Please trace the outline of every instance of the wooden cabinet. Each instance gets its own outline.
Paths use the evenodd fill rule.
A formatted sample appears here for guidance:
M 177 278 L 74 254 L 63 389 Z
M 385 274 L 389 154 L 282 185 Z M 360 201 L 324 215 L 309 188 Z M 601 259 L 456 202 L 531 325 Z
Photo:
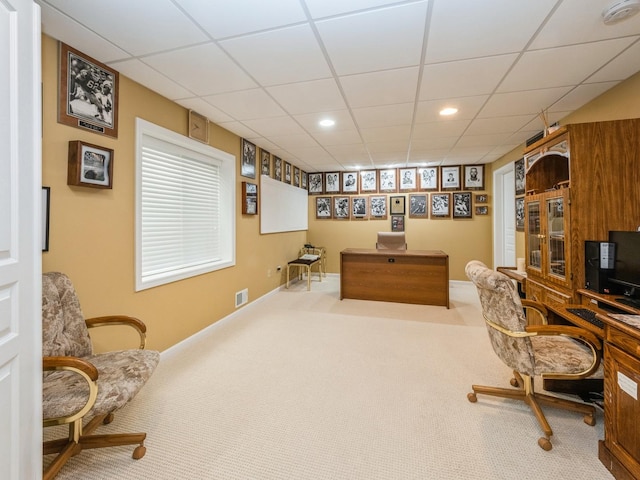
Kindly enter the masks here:
M 640 119 L 614 121 L 567 125 L 530 146 L 524 152 L 526 176 L 525 215 L 525 250 L 527 266 L 527 297 L 566 303 L 579 303 L 578 289 L 585 286 L 585 268 L 584 245 L 587 240 L 606 241 L 610 230 L 635 230 L 640 224 L 640 161 Z

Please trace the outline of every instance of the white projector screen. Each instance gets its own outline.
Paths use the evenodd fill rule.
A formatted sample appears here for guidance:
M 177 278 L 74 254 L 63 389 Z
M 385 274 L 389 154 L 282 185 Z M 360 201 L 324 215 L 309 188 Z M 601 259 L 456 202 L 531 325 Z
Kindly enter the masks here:
M 275 180 L 263 174 L 261 178 L 260 207 L 260 222 L 261 234 L 304 230 L 308 230 L 308 192 L 304 189 L 286 184 L 281 181 Z

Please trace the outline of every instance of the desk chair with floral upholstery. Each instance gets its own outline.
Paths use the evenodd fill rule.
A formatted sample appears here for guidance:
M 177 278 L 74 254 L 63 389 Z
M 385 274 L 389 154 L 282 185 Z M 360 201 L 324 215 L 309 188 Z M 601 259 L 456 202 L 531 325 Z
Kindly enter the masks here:
M 584 422 L 591 426 L 595 425 L 595 409 L 592 405 L 540 393 L 534 391 L 534 376 L 553 379 L 583 379 L 602 372 L 598 370 L 601 358 L 601 342 L 594 334 L 579 327 L 546 324 L 546 307 L 535 302 L 521 300 L 511 280 L 505 275 L 487 268 L 481 261 L 471 261 L 466 266 L 465 272 L 477 289 L 486 325 L 494 352 L 515 373 L 510 385 L 518 388 L 503 388 L 473 385 L 473 392 L 468 394 L 468 399 L 474 404 L 477 400 L 476 393 L 522 400 L 530 406 L 545 435 L 538 440 L 539 446 L 545 450 L 552 450 L 550 439 L 553 433 L 540 406 L 542 404 L 584 414 Z M 539 319 L 541 315 L 544 320 L 542 325 L 527 324 L 523 307 L 536 312 L 531 318 Z
M 132 317 L 114 316 L 84 319 L 73 285 L 67 276 L 61 273 L 53 272 L 43 274 L 42 294 L 43 330 L 43 427 L 69 424 L 68 437 L 44 442 L 43 451 L 45 455 L 58 454 L 46 468 L 43 475 L 44 480 L 53 478 L 68 460 L 83 449 L 125 445 L 138 445 L 133 452 L 133 459 L 140 459 L 146 452 L 144 445 L 145 433 L 92 435 L 96 427 L 113 421 L 113 412 L 121 408 L 133 398 L 150 377 L 159 361 L 159 352 L 144 350 L 146 327 L 141 321 Z M 93 354 L 88 328 L 106 325 L 128 325 L 136 329 L 140 337 L 140 349 L 118 351 L 99 354 Z

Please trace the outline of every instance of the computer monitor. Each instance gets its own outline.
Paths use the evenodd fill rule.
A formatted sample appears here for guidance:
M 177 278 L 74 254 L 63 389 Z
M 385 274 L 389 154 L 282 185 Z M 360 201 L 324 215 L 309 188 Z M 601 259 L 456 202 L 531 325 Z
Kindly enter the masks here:
M 404 232 L 378 232 L 377 237 L 376 249 L 406 250 L 407 246 Z
M 615 261 L 613 273 L 609 277 L 610 281 L 624 287 L 625 296 L 635 301 L 640 309 L 640 232 L 636 231 L 609 231 L 609 242 L 615 243 Z

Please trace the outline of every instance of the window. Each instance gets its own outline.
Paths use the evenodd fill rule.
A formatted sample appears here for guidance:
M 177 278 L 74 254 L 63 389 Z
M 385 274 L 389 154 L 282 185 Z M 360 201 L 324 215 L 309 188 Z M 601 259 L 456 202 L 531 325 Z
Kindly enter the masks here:
M 136 291 L 142 290 L 208 272 L 235 265 L 235 157 L 223 152 L 138 118 L 136 122 Z

